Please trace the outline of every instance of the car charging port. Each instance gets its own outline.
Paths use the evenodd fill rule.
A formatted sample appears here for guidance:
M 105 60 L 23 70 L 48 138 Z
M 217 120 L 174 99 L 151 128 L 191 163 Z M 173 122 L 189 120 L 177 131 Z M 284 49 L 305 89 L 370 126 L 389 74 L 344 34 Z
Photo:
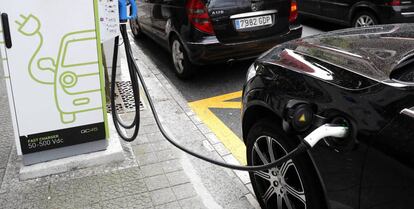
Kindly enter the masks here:
M 347 150 L 350 146 L 356 144 L 354 143 L 355 141 L 353 131 L 353 126 L 351 122 L 346 118 L 341 116 L 338 116 L 333 118 L 329 123 L 333 125 L 345 127 L 349 129 L 349 131 L 345 137 L 338 138 L 336 137 L 326 137 L 324 140 L 326 144 L 330 147 L 334 148 L 338 152 Z

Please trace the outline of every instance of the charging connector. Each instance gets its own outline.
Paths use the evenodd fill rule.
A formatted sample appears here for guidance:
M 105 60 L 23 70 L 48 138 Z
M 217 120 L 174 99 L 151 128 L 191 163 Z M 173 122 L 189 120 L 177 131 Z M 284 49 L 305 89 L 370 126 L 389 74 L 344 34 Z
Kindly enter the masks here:
M 325 124 L 316 129 L 304 138 L 303 142 L 311 148 L 312 148 L 322 139 L 328 137 L 343 138 L 347 137 L 349 128 L 347 127 L 330 124 Z

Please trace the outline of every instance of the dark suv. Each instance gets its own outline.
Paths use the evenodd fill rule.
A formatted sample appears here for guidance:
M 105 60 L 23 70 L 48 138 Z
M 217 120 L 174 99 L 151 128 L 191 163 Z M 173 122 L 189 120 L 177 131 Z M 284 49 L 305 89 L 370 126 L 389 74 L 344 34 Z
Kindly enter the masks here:
M 297 21 L 297 7 L 296 0 L 138 0 L 138 19 L 131 21 L 131 28 L 136 39 L 144 33 L 166 48 L 171 52 L 176 74 L 181 78 L 186 78 L 193 73 L 196 65 L 219 63 L 235 60 L 254 58 L 275 45 L 283 42 L 301 37 L 302 28 Z
M 298 7 L 300 15 L 310 16 L 329 21 L 355 27 L 362 27 L 380 24 L 399 23 L 409 23 L 414 22 L 414 0 L 336 0 L 298 0 Z

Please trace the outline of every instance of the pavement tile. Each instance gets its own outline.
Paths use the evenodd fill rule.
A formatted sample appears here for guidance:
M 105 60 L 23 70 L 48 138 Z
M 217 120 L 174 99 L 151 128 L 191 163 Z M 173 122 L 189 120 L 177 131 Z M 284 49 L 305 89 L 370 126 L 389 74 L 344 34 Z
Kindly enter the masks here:
M 143 135 L 147 138 L 148 142 L 155 142 L 164 141 L 165 139 L 163 135 L 159 132 L 155 132 L 157 133 L 151 133 Z
M 135 146 L 143 144 L 149 143 L 149 141 L 147 137 L 147 135 L 143 134 L 139 134 L 137 138 L 132 142 L 129 143 L 133 146 Z
M 108 199 L 112 199 L 119 198 L 125 196 L 124 190 L 123 189 L 123 185 L 121 184 L 113 184 L 115 185 L 110 185 L 101 188 L 101 197 L 103 200 Z
M 153 151 L 156 152 L 166 150 L 168 149 L 172 146 L 169 142 L 165 141 L 159 141 L 157 142 L 151 143 Z
M 213 143 L 213 145 L 221 142 L 214 133 L 207 133 L 206 136 L 208 140 L 209 140 L 212 145 Z
M 3 178 L 5 173 L 5 169 L 0 169 L 0 182 L 1 182 Z
M 124 182 L 122 183 L 124 191 L 125 194 L 128 195 L 143 193 L 148 191 L 147 187 L 144 181 L 144 180 L 140 179 L 142 180 L 135 180 L 128 182 Z
M 153 208 L 153 204 L 151 200 L 150 195 L 147 193 L 141 193 L 143 194 L 134 195 L 127 198 L 127 202 L 128 200 L 130 203 L 130 207 L 128 208 L 135 209 L 146 209 Z
M 74 208 L 74 199 L 72 194 L 69 193 L 65 195 L 56 196 L 52 196 L 50 200 L 49 201 L 49 208 L 52 209 L 69 208 Z
M 33 187 L 25 191 L 23 195 L 23 202 L 28 203 L 34 202 L 38 202 L 47 201 L 49 196 L 49 190 L 47 186 L 42 186 L 38 187 Z
M 61 196 L 67 194 L 72 194 L 74 189 L 74 185 L 72 181 L 63 181 L 59 182 L 56 182 L 51 184 L 51 188 L 50 191 L 52 196 Z
M 141 169 L 142 172 L 145 177 L 149 177 L 159 175 L 164 173 L 163 168 L 164 164 L 165 163 L 162 162 L 158 163 L 142 166 Z
M 135 180 L 142 179 L 144 178 L 144 174 L 142 170 L 138 167 L 133 167 L 125 169 L 119 171 L 119 176 L 122 182 L 126 182 Z
M 231 154 L 227 148 L 221 143 L 216 143 L 218 144 L 214 144 L 213 146 L 217 152 L 218 152 L 220 156 L 223 156 Z
M 167 149 L 169 150 L 165 150 L 157 152 L 156 153 L 157 156 L 160 161 L 165 161 L 177 159 L 179 157 L 176 151 L 171 149 Z
M 163 188 L 169 187 L 169 182 L 166 176 L 164 175 L 158 175 L 160 176 L 155 176 L 147 178 L 144 180 L 146 185 L 149 190 L 150 191 L 151 191 Z
M 171 202 L 176 201 L 176 196 L 175 198 L 173 191 L 172 192 L 171 188 L 164 188 L 166 189 L 156 190 L 151 192 L 150 195 L 153 202 L 155 206 L 161 205 L 164 204 Z
M 100 204 L 102 204 L 102 209 L 129 209 L 129 203 L 126 198 L 115 198 L 110 200 L 104 201 Z
M 163 169 L 165 173 L 170 173 L 176 171 L 183 170 L 183 169 L 179 160 L 170 160 L 172 161 L 168 161 L 162 162 L 163 165 Z
M 156 154 L 154 153 L 147 153 L 149 154 L 137 155 L 136 156 L 136 157 L 140 166 L 148 165 L 149 164 L 153 164 L 158 162 L 158 158 Z
M 133 150 L 135 155 L 141 155 L 154 152 L 154 150 L 152 144 L 142 144 L 134 146 L 133 145 Z
M 202 122 L 200 118 L 198 116 L 194 115 L 190 117 L 191 121 L 196 125 L 202 124 Z
M 209 152 L 211 152 L 215 151 L 215 150 L 211 144 L 210 144 L 208 140 L 204 140 L 202 143 L 204 148 Z
M 199 198 L 195 197 L 196 198 L 192 198 L 184 199 L 179 201 L 180 205 L 182 208 L 183 209 L 207 209 Z
M 87 205 L 80 208 L 82 209 L 102 209 L 102 208 L 101 204 L 97 203 L 98 204 Z
M 181 207 L 178 202 L 170 202 L 172 203 L 168 203 L 163 205 L 156 206 L 155 209 L 181 209 Z
M 22 203 L 20 207 L 18 208 L 21 209 L 43 209 L 48 208 L 48 204 L 47 203 L 43 201 L 38 201 L 40 202 L 26 202 Z
M 188 177 L 184 172 L 185 171 L 179 171 L 175 172 L 166 174 L 171 186 L 187 183 L 191 182 L 190 181 Z
M 118 186 L 121 182 L 121 179 L 119 173 L 106 173 L 108 174 L 101 175 L 99 178 L 99 183 L 101 188 L 104 187 L 106 187 L 110 185 L 114 185 L 118 184 Z
M 192 197 L 197 196 L 197 194 L 193 187 L 191 183 L 186 183 L 188 184 L 184 184 L 172 187 L 172 189 L 175 195 L 178 200 Z
M 84 187 L 79 187 L 74 189 L 73 197 L 75 206 L 83 206 L 98 203 L 101 201 L 101 190 L 99 186 L 95 185 L 88 185 L 86 183 Z
M 212 132 L 211 131 L 205 124 L 198 124 L 197 126 L 200 131 L 204 134 L 208 134 Z
M 157 125 L 153 124 L 149 125 L 144 125 L 140 128 L 140 132 L 143 134 L 147 134 L 160 132 L 159 131 Z

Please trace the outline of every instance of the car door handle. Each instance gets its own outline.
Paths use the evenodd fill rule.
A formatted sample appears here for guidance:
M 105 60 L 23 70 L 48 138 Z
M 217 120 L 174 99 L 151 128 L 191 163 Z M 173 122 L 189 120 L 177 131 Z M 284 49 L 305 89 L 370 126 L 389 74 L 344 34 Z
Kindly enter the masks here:
M 402 110 L 401 113 L 402 114 L 409 116 L 413 118 L 414 118 L 414 107 L 410 109 L 407 108 Z
M 6 48 L 10 49 L 12 47 L 12 43 L 10 31 L 8 15 L 6 13 L 2 13 L 1 16 L 1 20 L 3 28 L 4 41 L 5 43 Z

